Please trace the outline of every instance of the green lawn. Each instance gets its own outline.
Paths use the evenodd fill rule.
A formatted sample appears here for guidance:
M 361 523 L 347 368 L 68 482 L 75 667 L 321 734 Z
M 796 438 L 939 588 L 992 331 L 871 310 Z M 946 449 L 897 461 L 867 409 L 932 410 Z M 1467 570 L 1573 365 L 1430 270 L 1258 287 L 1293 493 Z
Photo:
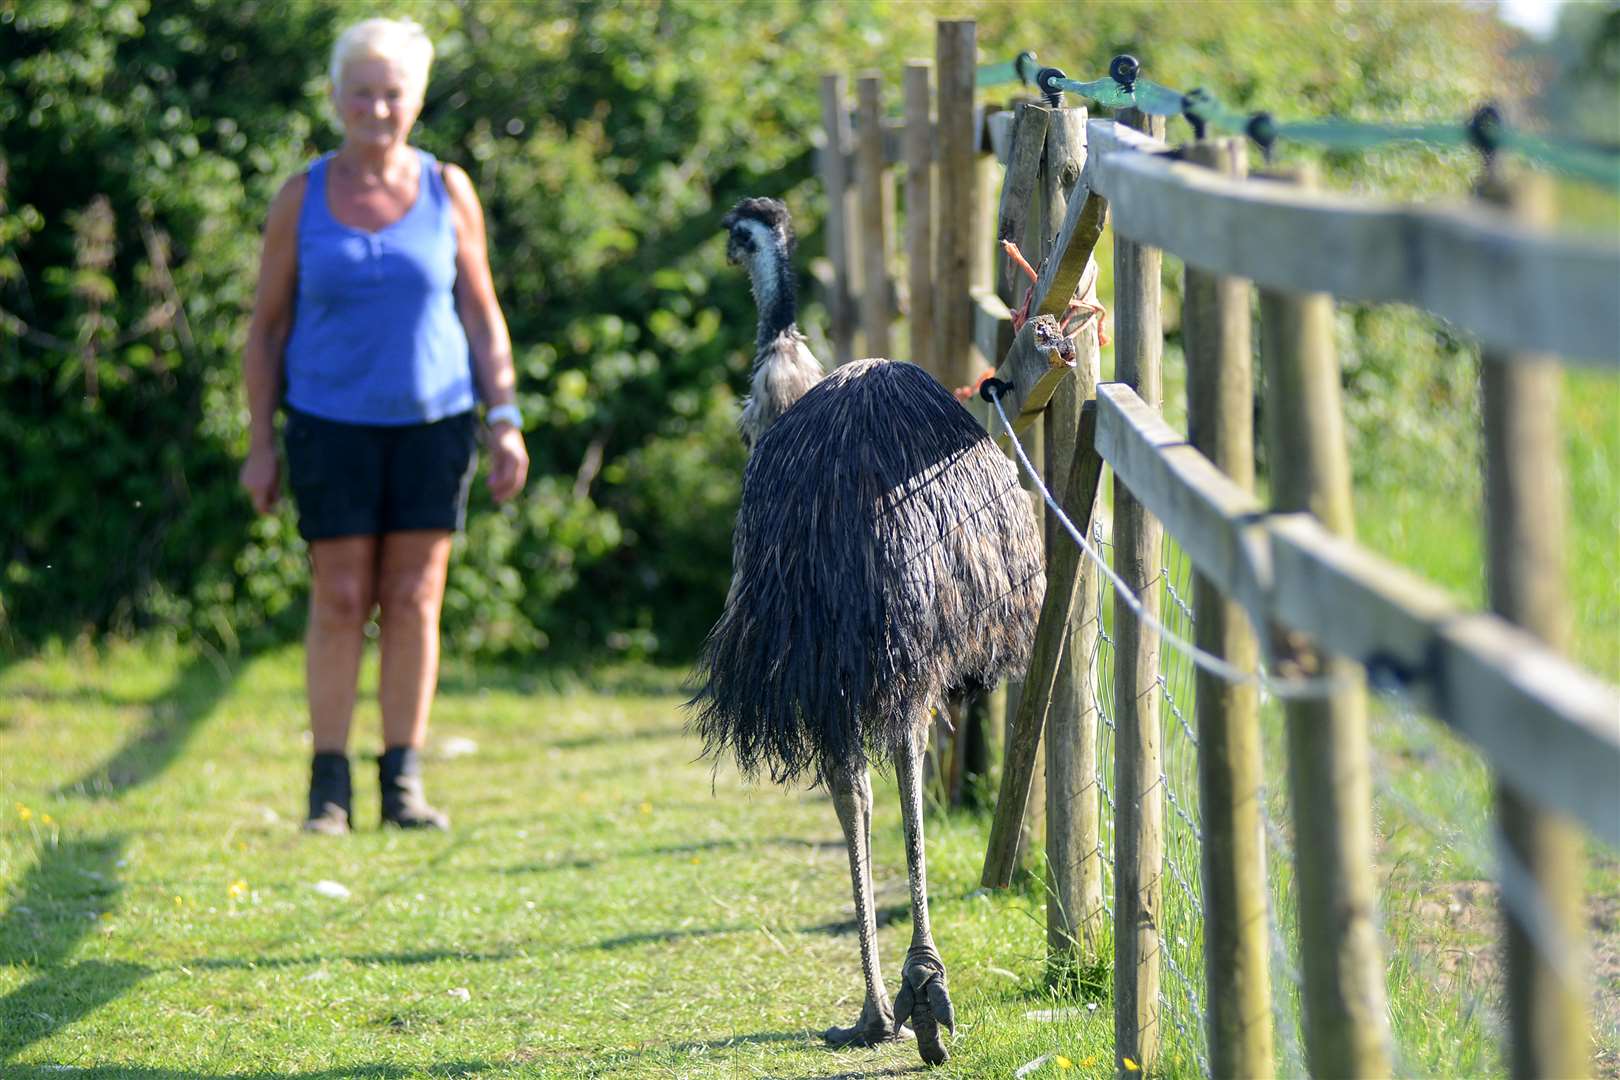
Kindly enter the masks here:
M 678 674 L 640 672 L 566 690 L 515 671 L 447 670 L 434 726 L 438 746 L 453 736 L 476 741 L 477 752 L 430 763 L 430 789 L 455 815 L 450 835 L 379 832 L 374 781 L 357 783 L 359 832 L 346 840 L 306 837 L 297 831 L 306 756 L 298 650 L 224 664 L 153 647 L 52 653 L 0 669 L 0 1075 L 133 1077 L 680 1076 L 704 1077 L 890 1075 L 920 1067 L 912 1047 L 829 1052 L 814 1033 L 859 1011 L 860 982 L 845 857 L 831 806 L 820 794 L 743 785 L 728 768 L 713 775 L 682 731 Z M 1044 904 L 1033 891 L 984 896 L 975 889 L 986 822 L 957 818 L 930 823 L 933 914 L 962 1024 L 946 1076 L 1002 1075 L 1043 1054 L 1060 1054 L 1089 1074 L 1108 1069 L 1112 1040 L 1107 1006 L 1043 1023 L 1025 1014 L 1059 1006 L 1037 989 L 1044 949 Z M 897 804 L 889 782 L 880 784 L 875 841 L 884 969 L 894 979 L 910 932 Z M 358 746 L 375 750 L 375 710 L 360 715 Z M 347 900 L 315 891 L 321 880 L 345 885 Z M 1055 1059 L 1034 1075 L 1059 1074 Z

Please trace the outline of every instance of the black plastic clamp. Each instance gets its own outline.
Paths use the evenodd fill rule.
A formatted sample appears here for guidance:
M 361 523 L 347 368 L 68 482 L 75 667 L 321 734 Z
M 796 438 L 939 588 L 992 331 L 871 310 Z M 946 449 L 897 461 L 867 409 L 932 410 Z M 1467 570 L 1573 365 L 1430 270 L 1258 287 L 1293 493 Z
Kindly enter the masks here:
M 1035 84 L 1044 97 L 1047 105 L 1053 108 L 1060 108 L 1062 104 L 1062 90 L 1056 86 L 1057 80 L 1065 79 L 1066 75 L 1061 69 L 1054 67 L 1046 67 L 1040 69 L 1036 76 Z
M 1134 84 L 1140 73 L 1140 63 L 1135 57 L 1128 54 L 1121 54 L 1116 56 L 1110 61 L 1109 74 L 1122 89 L 1128 93 L 1134 93 Z
M 987 402 L 994 403 L 1014 389 L 1013 384 L 992 376 L 984 380 L 979 386 L 979 396 Z

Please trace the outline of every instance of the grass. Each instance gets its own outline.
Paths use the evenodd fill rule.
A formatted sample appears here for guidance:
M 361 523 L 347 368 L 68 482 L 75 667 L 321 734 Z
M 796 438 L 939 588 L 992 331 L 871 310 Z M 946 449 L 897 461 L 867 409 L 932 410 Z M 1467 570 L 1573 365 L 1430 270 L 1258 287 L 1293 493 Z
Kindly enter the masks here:
M 454 812 L 456 829 L 446 836 L 379 832 L 371 762 L 358 763 L 357 834 L 340 840 L 302 836 L 296 829 L 307 760 L 298 650 L 223 665 L 152 645 L 49 652 L 0 670 L 0 1071 L 4 1076 L 187 1077 L 639 1076 L 814 1077 L 904 1074 L 920 1065 L 910 1046 L 833 1053 L 815 1033 L 858 1012 L 861 991 L 845 859 L 831 805 L 819 794 L 745 785 L 726 768 L 713 775 L 682 730 L 676 674 L 634 671 L 566 688 L 516 670 L 449 669 L 434 721 L 437 746 L 453 736 L 475 740 L 477 753 L 430 762 L 430 790 Z M 1089 1073 L 1108 1069 L 1112 1040 L 1110 1012 L 1054 999 L 1038 986 L 1044 960 L 1044 901 L 1032 890 L 986 895 L 975 889 L 987 823 L 971 816 L 930 821 L 932 908 L 962 1026 L 946 1076 L 1004 1075 L 1040 1055 L 1061 1055 Z M 884 972 L 894 980 L 910 932 L 897 804 L 888 781 L 879 783 L 875 844 Z M 358 746 L 374 749 L 375 710 L 361 709 Z M 347 900 L 315 891 L 321 880 L 345 885 Z M 1067 1007 L 1076 1010 L 1044 1023 L 1025 1014 Z

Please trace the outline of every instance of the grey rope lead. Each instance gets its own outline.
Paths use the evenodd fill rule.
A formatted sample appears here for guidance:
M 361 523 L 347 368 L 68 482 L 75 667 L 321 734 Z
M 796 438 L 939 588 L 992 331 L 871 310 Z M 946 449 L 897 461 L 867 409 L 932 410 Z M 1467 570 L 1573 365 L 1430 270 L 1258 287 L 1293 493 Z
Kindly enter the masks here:
M 1241 685 L 1257 685 L 1278 699 L 1318 698 L 1354 688 L 1359 681 L 1343 676 L 1325 676 L 1305 678 L 1281 679 L 1240 668 L 1219 657 L 1200 648 L 1174 632 L 1154 615 L 1145 610 L 1134 591 L 1087 541 L 1061 508 L 1028 459 L 1002 407 L 1000 394 L 987 379 L 982 396 L 994 406 L 1019 461 L 1058 520 L 1083 551 L 1115 585 L 1116 593 L 1138 618 L 1156 630 L 1162 638 L 1190 657 L 1195 665 L 1228 682 Z

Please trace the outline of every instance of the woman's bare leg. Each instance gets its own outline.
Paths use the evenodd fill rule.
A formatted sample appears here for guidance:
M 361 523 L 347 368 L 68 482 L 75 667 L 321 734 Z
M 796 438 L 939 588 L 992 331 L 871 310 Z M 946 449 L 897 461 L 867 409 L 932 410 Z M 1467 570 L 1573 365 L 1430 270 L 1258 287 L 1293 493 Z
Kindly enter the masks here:
M 385 746 L 420 748 L 425 744 L 430 711 L 437 684 L 439 657 L 439 622 L 452 543 L 451 533 L 443 529 L 387 533 L 381 540 L 381 553 L 376 580 L 381 623 L 379 696 Z
M 313 569 L 310 611 L 306 636 L 306 686 L 314 747 L 316 753 L 345 753 L 356 696 L 358 675 L 364 641 L 364 626 L 374 605 L 378 537 L 357 536 L 313 541 L 310 546 Z

